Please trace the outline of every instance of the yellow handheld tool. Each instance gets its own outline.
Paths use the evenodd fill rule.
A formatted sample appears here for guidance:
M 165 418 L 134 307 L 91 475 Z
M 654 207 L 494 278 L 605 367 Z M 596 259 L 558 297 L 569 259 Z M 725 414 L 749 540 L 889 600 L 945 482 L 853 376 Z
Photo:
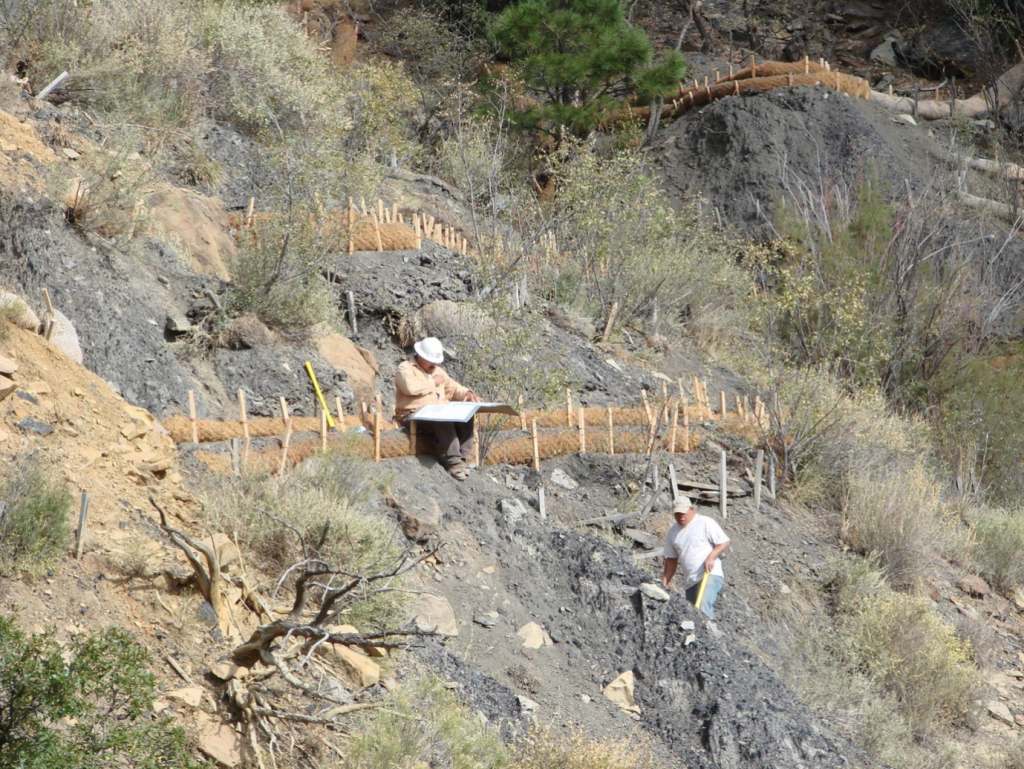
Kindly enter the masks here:
M 710 574 L 706 569 L 701 580 L 695 605 L 698 611 L 700 610 L 706 586 Z
M 310 362 L 306 360 L 305 365 L 305 369 L 311 381 L 321 407 L 326 417 L 327 424 L 331 429 L 335 429 L 334 421 L 328 408 L 315 374 Z

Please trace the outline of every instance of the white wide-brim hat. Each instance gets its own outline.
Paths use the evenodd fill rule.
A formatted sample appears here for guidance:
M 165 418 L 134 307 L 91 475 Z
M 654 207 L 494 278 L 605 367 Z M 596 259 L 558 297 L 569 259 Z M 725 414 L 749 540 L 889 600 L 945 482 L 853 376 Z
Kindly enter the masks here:
M 414 350 L 417 355 L 427 361 L 434 364 L 441 364 L 444 360 L 444 349 L 440 340 L 434 337 L 428 337 L 414 344 Z

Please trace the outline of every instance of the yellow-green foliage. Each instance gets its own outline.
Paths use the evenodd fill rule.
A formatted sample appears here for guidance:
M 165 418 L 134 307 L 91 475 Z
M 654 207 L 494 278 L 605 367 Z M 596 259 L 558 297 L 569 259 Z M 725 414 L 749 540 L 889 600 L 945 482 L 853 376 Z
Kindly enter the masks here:
M 972 664 L 970 643 L 957 639 L 953 628 L 940 617 L 926 598 L 898 593 L 890 588 L 869 560 L 841 571 L 834 583 L 838 650 L 848 666 L 863 673 L 882 692 L 895 698 L 901 705 L 900 711 L 912 732 L 919 737 L 939 732 L 950 726 L 966 723 L 980 685 L 979 675 Z
M 267 325 L 293 338 L 302 338 L 317 324 L 329 321 L 334 315 L 334 299 L 328 283 L 321 273 L 341 247 L 342 232 L 338 223 L 321 219 L 316 211 L 299 208 L 268 218 L 259 218 L 251 229 L 246 229 L 240 239 L 238 253 L 230 264 L 233 280 L 228 294 L 227 311 L 234 316 L 252 312 Z
M 559 253 L 541 257 L 538 266 L 554 285 L 555 298 L 570 305 L 575 303 L 599 318 L 606 318 L 616 303 L 620 323 L 630 325 L 643 320 L 652 325 L 656 317 L 664 322 L 663 333 L 680 327 L 709 346 L 734 332 L 741 322 L 749 278 L 737 267 L 722 238 L 700 222 L 694 207 L 675 212 L 645 163 L 643 153 L 623 149 L 604 156 L 590 143 L 565 140 L 549 159 L 556 182 L 555 200 L 541 211 L 549 219 Z
M 860 188 L 857 202 L 839 193 L 823 200 L 798 198 L 796 203 L 781 206 L 776 225 L 788 242 L 780 243 L 774 255 L 752 250 L 752 266 L 769 272 L 773 289 L 760 295 L 760 324 L 773 335 L 791 361 L 803 364 L 826 365 L 857 382 L 874 382 L 889 350 L 893 320 L 884 309 L 885 295 L 880 291 L 885 254 L 892 235 L 892 212 L 881 197 L 878 182 L 866 181 Z
M 508 765 L 506 752 L 496 731 L 481 725 L 478 719 L 445 688 L 442 682 L 431 676 L 423 675 L 406 679 L 401 688 L 388 702 L 387 708 L 364 717 L 352 732 L 345 751 L 345 757 L 339 765 L 343 769 L 387 769 L 423 767 L 443 767 L 447 769 L 500 769 Z
M 48 472 L 36 466 L 31 458 L 17 461 L 5 468 L 5 474 L 0 480 L 0 505 L 4 509 L 0 521 L 0 575 L 8 576 L 23 569 L 35 574 L 43 573 L 60 555 L 71 536 L 70 513 L 72 498 L 65 486 Z
M 390 527 L 366 513 L 365 507 L 379 488 L 380 479 L 375 476 L 373 464 L 337 453 L 327 453 L 310 459 L 280 477 L 266 476 L 248 476 L 220 479 L 210 489 L 204 524 L 211 529 L 235 535 L 244 553 L 267 572 L 279 573 L 303 559 L 297 532 L 301 532 L 311 547 L 319 543 L 327 525 L 321 557 L 334 568 L 356 573 L 385 571 L 402 550 Z M 388 591 L 356 605 L 344 618 L 364 632 L 374 628 L 394 627 L 404 622 L 404 594 Z
M 604 769 L 658 769 L 665 764 L 655 759 L 655 749 L 651 744 L 638 740 L 608 738 L 598 740 L 590 739 L 580 728 L 557 732 L 550 728 L 534 727 L 522 744 L 517 746 L 513 756 L 512 769 Z
M 1006 590 L 1024 587 L 1024 510 L 984 509 L 977 513 L 973 523 L 973 541 L 971 551 L 971 559 L 974 566 L 997 587 Z

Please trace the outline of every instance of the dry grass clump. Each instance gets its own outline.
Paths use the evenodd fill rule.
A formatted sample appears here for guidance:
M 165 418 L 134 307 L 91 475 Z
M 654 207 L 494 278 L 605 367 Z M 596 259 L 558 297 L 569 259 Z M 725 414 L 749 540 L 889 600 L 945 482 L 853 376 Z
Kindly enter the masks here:
M 371 463 L 336 453 L 318 454 L 282 476 L 244 476 L 219 479 L 209 490 L 204 523 L 209 530 L 225 532 L 235 537 L 239 546 L 256 567 L 275 578 L 303 558 L 299 535 L 313 548 L 322 543 L 319 556 L 334 568 L 357 574 L 386 568 L 400 553 L 401 547 L 392 527 L 366 512 L 366 507 L 384 481 L 375 474 Z M 362 630 L 370 627 L 393 627 L 403 622 L 404 596 L 397 592 L 385 592 L 354 608 L 345 619 Z
M 342 769 L 394 769 L 398 767 L 446 767 L 450 769 L 501 769 L 508 766 L 507 755 L 497 731 L 486 727 L 433 676 L 424 675 L 406 679 L 400 690 L 389 699 L 387 708 L 361 719 L 358 727 L 351 732 L 342 761 L 337 765 Z
M 25 457 L 13 462 L 0 482 L 0 574 L 8 576 L 22 570 L 35 574 L 43 573 L 59 556 L 71 537 L 70 515 L 72 498 L 65 486 L 37 465 L 38 457 Z
M 977 570 L 996 587 L 1006 591 L 1024 587 L 1024 510 L 982 509 L 976 515 L 972 528 L 973 538 L 970 557 Z
M 572 729 L 567 732 L 557 732 L 547 727 L 537 726 L 531 729 L 526 739 L 514 751 L 511 769 L 549 769 L 554 766 L 563 769 L 658 769 L 665 765 L 656 759 L 653 746 L 638 740 L 608 738 L 599 740 L 590 739 L 581 729 Z
M 895 592 L 886 583 L 873 558 L 837 567 L 831 581 L 838 634 L 836 650 L 849 667 L 866 675 L 876 689 L 900 703 L 900 712 L 914 736 L 919 739 L 968 722 L 974 700 L 980 690 L 980 678 L 971 661 L 972 651 L 968 642 L 957 639 L 954 629 L 936 613 L 927 599 Z

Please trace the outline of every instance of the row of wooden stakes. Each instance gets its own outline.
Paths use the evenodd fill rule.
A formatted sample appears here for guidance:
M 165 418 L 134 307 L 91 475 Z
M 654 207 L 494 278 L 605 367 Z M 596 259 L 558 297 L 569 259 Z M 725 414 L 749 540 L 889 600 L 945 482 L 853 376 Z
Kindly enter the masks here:
M 355 250 L 355 232 L 358 217 L 370 218 L 376 237 L 377 251 L 384 251 L 380 228 L 384 224 L 409 226 L 413 229 L 416 249 L 422 248 L 422 239 L 427 239 L 463 255 L 468 254 L 468 242 L 464 236 L 453 227 L 443 225 L 433 216 L 427 216 L 421 213 L 412 213 L 411 222 L 407 222 L 404 214 L 399 212 L 397 202 L 387 207 L 379 197 L 375 208 L 368 208 L 365 199 L 361 197 L 357 208 L 354 198 L 349 197 L 346 217 L 348 229 L 347 254 L 352 254 Z M 245 226 L 252 227 L 255 221 L 255 198 L 250 196 L 244 220 Z
M 644 388 L 640 393 L 647 430 L 645 453 L 652 451 L 658 436 L 658 427 L 668 428 L 667 450 L 674 454 L 680 445 L 689 450 L 691 430 L 689 402 L 681 378 L 677 382 L 679 393 L 677 398 L 670 397 L 667 384 L 663 381 L 660 401 L 652 404 Z M 358 416 L 360 425 L 370 424 L 374 446 L 374 461 L 381 461 L 381 438 L 387 426 L 394 422 L 385 418 L 382 397 L 378 394 L 373 412 L 364 401 Z M 711 410 L 706 382 L 694 375 L 691 384 L 694 404 L 700 419 L 723 418 L 729 417 L 726 392 L 719 391 L 718 414 Z M 574 405 L 572 390 L 566 388 L 566 427 L 577 429 L 578 451 L 588 452 L 586 414 L 587 408 Z M 763 428 L 766 412 L 763 401 L 756 395 L 752 406 L 748 396 L 735 395 L 734 416 L 747 424 L 755 424 Z M 240 462 L 244 465 L 248 459 L 251 443 L 245 391 L 238 388 L 237 397 L 241 430 Z M 286 398 L 280 396 L 279 405 L 284 428 L 279 473 L 285 470 L 292 435 L 292 418 Z M 540 470 L 537 419 L 528 419 L 520 396 L 519 403 L 519 428 L 530 433 L 533 445 L 533 466 Z M 319 415 L 321 451 L 327 451 L 328 428 L 334 425 L 335 418 L 321 407 Z M 614 407 L 607 407 L 606 453 L 615 454 Z M 189 416 L 193 443 L 199 444 L 198 425 L 194 391 L 189 390 Z M 346 414 L 340 397 L 335 396 L 338 429 L 344 429 Z M 416 455 L 418 446 L 416 421 L 411 421 L 409 434 L 410 450 Z M 480 464 L 479 441 L 474 439 L 472 462 Z

